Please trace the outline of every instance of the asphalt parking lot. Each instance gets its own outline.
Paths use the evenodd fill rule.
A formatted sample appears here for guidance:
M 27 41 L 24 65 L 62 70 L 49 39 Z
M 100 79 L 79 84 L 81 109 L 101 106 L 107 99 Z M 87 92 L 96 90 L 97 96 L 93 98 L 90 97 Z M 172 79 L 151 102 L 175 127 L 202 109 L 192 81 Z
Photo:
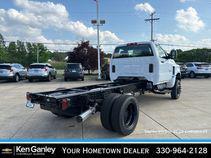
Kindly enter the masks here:
M 26 108 L 25 105 L 26 100 L 25 95 L 26 91 L 34 92 L 53 90 L 59 87 L 65 87 L 69 88 L 74 87 L 101 83 L 104 81 L 78 81 L 66 82 L 55 80 L 51 82 L 38 82 L 30 83 L 26 81 L 22 81 L 18 83 L 2 82 L 0 84 L 0 139 L 35 138 L 65 138 L 69 139 L 74 138 L 84 139 L 89 138 L 153 138 L 161 139 L 166 138 L 178 139 L 193 138 L 211 138 L 211 79 L 198 78 L 200 79 L 186 79 L 182 80 L 183 91 L 180 100 L 171 100 L 169 95 L 164 95 L 146 94 L 138 98 L 140 105 L 140 115 L 138 124 L 134 133 L 126 137 L 121 137 L 117 134 L 106 130 L 101 126 L 99 114 L 97 114 L 90 118 L 85 122 L 81 124 L 76 123 L 75 119 L 60 118 L 47 111 L 42 110 L 37 106 L 33 109 Z

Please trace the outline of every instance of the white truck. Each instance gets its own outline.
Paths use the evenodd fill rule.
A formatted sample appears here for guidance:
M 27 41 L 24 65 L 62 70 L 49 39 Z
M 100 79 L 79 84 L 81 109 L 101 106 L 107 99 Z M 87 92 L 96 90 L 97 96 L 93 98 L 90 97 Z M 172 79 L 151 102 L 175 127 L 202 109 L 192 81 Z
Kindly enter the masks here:
M 124 45 L 119 46 L 115 49 L 111 60 L 110 73 L 110 77 L 112 81 L 123 80 L 121 81 L 134 80 L 144 80 L 148 82 L 149 86 L 151 86 L 152 90 L 160 91 L 169 90 L 171 89 L 172 91 L 171 95 L 173 99 L 177 99 L 179 96 L 179 94 L 174 92 L 174 86 L 181 86 L 181 74 L 179 65 L 177 65 L 173 59 L 176 55 L 174 50 L 169 54 L 158 44 L 154 42 L 143 42 L 139 43 L 131 43 Z
M 97 112 L 100 112 L 101 123 L 105 129 L 116 132 L 122 135 L 129 135 L 134 131 L 138 122 L 139 112 L 139 104 L 136 99 L 136 94 L 144 94 L 144 92 L 152 92 L 158 94 L 163 94 L 170 93 L 172 99 L 178 99 L 181 92 L 181 75 L 179 65 L 176 64 L 173 59 L 176 55 L 175 50 L 168 54 L 160 47 L 160 45 L 154 42 L 142 42 L 140 43 L 130 43 L 116 47 L 111 60 L 110 69 L 110 75 L 112 82 L 108 83 L 81 87 L 68 89 L 60 88 L 54 91 L 50 91 L 37 93 L 29 93 L 28 91 L 26 95 L 27 101 L 26 107 L 34 108 L 34 104 L 40 104 L 41 109 L 47 110 L 58 116 L 67 117 L 76 117 L 77 122 L 82 122 Z

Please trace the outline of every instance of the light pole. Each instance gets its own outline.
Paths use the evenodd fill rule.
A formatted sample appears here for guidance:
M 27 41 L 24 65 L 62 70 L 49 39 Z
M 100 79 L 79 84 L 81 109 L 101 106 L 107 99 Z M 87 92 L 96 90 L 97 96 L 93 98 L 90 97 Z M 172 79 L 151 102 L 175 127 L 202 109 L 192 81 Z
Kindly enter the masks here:
M 36 49 L 37 55 L 37 63 L 39 63 L 39 53 L 38 44 Z
M 99 0 L 93 0 L 96 2 L 96 6 L 97 10 L 96 9 L 97 13 L 97 18 L 96 20 L 92 20 L 91 23 L 96 26 L 97 26 L 97 44 L 98 58 L 98 79 L 101 79 L 101 68 L 100 53 L 100 29 L 99 29 L 101 25 L 105 24 L 105 20 L 99 20 Z

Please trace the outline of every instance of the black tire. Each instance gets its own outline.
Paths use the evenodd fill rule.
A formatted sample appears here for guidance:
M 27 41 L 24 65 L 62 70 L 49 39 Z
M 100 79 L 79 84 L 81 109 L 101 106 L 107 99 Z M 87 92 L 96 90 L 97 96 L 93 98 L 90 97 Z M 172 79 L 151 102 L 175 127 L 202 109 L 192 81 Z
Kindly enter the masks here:
M 50 82 L 52 79 L 51 73 L 50 75 L 49 73 L 47 80 L 48 81 Z
M 14 77 L 14 82 L 19 82 L 20 81 L 20 77 L 17 73 Z
M 33 79 L 28 79 L 29 82 L 33 82 Z
M 111 111 L 114 104 L 112 103 L 116 102 L 114 101 L 120 97 L 120 94 L 113 93 L 111 94 L 105 99 L 104 99 L 101 109 L 100 117 L 101 119 L 101 123 L 102 125 L 105 129 L 113 131 L 113 129 L 111 123 Z
M 112 107 L 111 118 L 112 128 L 117 132 L 120 134 L 125 136 L 131 134 L 135 129 L 138 122 L 139 114 L 139 106 L 136 99 L 133 96 L 123 95 L 116 100 L 115 100 L 113 108 Z
M 203 77 L 208 78 L 210 77 L 210 75 L 206 75 Z
M 176 79 L 175 84 L 171 91 L 171 98 L 174 99 L 179 99 L 181 92 L 181 80 Z
M 189 75 L 190 78 L 195 78 L 196 76 L 196 75 L 192 70 Z
M 83 81 L 84 81 L 84 77 L 80 79 L 82 80 Z
M 64 81 L 68 81 L 68 80 L 65 76 Z

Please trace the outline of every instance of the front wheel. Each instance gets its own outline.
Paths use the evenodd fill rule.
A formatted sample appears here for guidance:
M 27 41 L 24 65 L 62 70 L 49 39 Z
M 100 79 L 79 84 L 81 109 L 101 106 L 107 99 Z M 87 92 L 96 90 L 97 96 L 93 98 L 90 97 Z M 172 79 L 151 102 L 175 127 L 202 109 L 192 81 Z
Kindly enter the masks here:
M 189 75 L 190 78 L 195 78 L 196 76 L 196 75 L 192 70 Z
M 175 84 L 171 91 L 171 98 L 174 99 L 179 99 L 181 92 L 181 80 L 176 79 Z

